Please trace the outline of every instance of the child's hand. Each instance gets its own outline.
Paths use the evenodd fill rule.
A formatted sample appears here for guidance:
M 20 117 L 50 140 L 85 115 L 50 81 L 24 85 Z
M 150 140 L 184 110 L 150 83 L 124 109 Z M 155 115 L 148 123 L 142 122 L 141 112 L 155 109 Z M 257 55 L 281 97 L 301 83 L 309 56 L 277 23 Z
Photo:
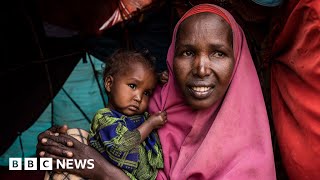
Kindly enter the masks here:
M 162 127 L 167 121 L 167 114 L 164 110 L 163 112 L 159 112 L 150 116 L 148 119 L 148 121 L 153 125 L 151 126 L 155 129 Z
M 162 72 L 159 74 L 159 82 L 160 80 L 161 84 L 164 84 L 168 82 L 169 76 L 168 78 L 169 74 L 168 76 L 168 71 L 166 70 Z

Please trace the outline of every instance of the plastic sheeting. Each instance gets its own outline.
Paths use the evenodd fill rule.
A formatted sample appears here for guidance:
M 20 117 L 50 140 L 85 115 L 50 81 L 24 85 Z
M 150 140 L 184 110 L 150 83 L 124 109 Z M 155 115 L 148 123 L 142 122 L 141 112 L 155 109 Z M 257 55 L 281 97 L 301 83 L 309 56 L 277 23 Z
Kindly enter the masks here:
M 263 6 L 274 7 L 279 5 L 282 4 L 283 0 L 251 0 L 254 2 L 258 4 Z
M 104 107 L 103 98 L 106 103 L 107 101 L 107 97 L 105 93 L 102 81 L 103 62 L 91 55 L 87 54 L 85 59 L 80 59 L 79 62 L 70 75 L 62 88 L 55 97 L 38 119 L 34 123 L 32 126 L 18 136 L 15 141 L 5 153 L 0 156 L 0 166 L 8 166 L 10 156 L 11 157 L 30 157 L 35 156 L 37 140 L 38 134 L 51 127 L 52 123 L 59 125 L 67 124 L 70 128 L 74 127 L 81 128 L 88 130 L 90 127 L 90 121 L 96 111 Z M 98 81 L 99 83 L 103 94 L 101 96 Z M 97 78 L 95 76 L 94 71 L 96 72 Z

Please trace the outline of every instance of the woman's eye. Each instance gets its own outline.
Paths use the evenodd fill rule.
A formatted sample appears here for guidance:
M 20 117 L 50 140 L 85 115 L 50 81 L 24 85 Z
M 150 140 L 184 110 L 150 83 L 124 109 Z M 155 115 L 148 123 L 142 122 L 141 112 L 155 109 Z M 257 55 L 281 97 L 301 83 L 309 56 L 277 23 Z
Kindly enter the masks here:
M 147 91 L 143 93 L 145 94 L 143 95 L 150 96 L 151 96 L 152 93 L 148 91 Z
M 183 56 L 189 56 L 187 57 L 192 56 L 195 54 L 193 52 L 189 51 L 185 51 L 184 53 L 183 51 Z
M 221 58 L 225 56 L 226 55 L 222 52 L 214 52 L 213 55 L 214 57 Z
M 128 84 L 128 86 L 132 89 L 136 89 L 136 85 L 134 84 Z

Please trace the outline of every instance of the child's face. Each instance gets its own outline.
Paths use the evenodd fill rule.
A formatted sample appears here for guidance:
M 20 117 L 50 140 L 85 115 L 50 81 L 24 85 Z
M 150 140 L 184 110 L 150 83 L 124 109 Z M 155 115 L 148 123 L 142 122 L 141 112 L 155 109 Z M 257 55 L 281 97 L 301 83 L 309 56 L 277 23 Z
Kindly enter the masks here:
M 129 116 L 134 115 L 141 114 L 146 111 L 151 94 L 156 85 L 156 79 L 155 75 L 153 71 L 147 68 L 143 64 L 139 63 L 133 63 L 135 64 L 130 64 L 128 69 L 124 70 L 124 72 L 120 74 L 116 74 L 116 75 L 112 77 L 110 76 L 105 79 L 105 86 L 108 93 L 109 93 L 108 97 L 109 104 L 108 102 L 109 107 L 118 111 L 125 115 Z

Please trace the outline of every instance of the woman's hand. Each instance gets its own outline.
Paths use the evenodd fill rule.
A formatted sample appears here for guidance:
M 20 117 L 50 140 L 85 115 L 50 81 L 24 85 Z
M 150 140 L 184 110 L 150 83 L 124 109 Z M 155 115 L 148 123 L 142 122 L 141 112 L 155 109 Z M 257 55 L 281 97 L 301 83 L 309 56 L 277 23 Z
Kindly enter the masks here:
M 66 134 L 68 129 L 69 128 L 65 125 L 63 126 L 54 126 L 43 132 L 38 135 L 37 154 L 37 156 L 44 157 L 51 157 L 51 155 L 54 159 L 54 155 L 56 155 L 65 154 L 61 157 L 72 157 L 72 155 L 70 153 L 69 155 L 64 151 L 64 147 L 67 146 L 72 147 L 73 145 L 72 141 L 68 142 L 67 143 L 67 139 L 62 139 L 59 141 L 52 141 L 52 136 L 56 136 L 56 137 L 60 134 Z M 49 151 L 55 151 L 50 154 L 45 150 L 49 149 Z M 51 148 L 52 146 L 52 150 Z
M 123 171 L 109 163 L 102 155 L 93 148 L 87 145 L 80 142 L 71 136 L 66 134 L 67 126 L 63 127 L 53 127 L 42 133 L 38 137 L 37 154 L 41 157 L 49 157 L 53 158 L 53 167 L 54 171 L 59 172 L 67 172 L 78 175 L 84 178 L 97 179 L 129 179 L 127 175 Z M 55 169 L 56 165 L 57 159 L 61 160 L 66 159 L 70 159 L 85 160 L 94 159 L 94 169 Z

